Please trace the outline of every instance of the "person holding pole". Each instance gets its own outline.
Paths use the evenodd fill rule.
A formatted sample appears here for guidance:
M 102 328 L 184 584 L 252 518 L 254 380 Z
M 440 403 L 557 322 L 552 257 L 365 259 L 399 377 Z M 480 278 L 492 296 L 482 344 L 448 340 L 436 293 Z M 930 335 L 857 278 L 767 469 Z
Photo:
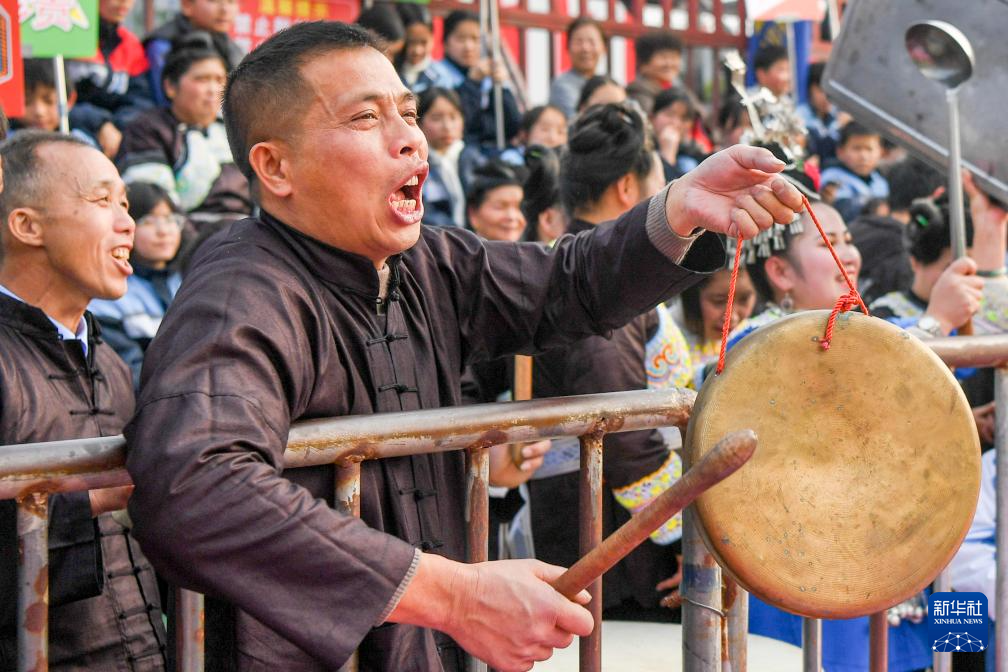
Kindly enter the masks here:
M 304 22 L 275 34 L 250 54 L 230 76 L 224 99 L 224 116 L 235 162 L 253 183 L 261 214 L 233 224 L 202 248 L 145 356 L 137 413 L 124 432 L 129 444 L 127 467 L 136 486 L 129 508 L 140 545 L 169 581 L 220 599 L 225 619 L 207 621 L 208 656 L 246 670 L 318 671 L 337 669 L 358 649 L 360 670 L 462 671 L 465 650 L 504 672 L 523 671 L 594 627 L 582 593 L 569 601 L 549 585 L 564 570 L 529 559 L 465 564 L 465 468 L 461 451 L 362 462 L 359 519 L 333 509 L 335 480 L 332 466 L 284 469 L 283 454 L 291 424 L 299 420 L 452 406 L 460 403 L 460 373 L 467 364 L 551 347 L 619 327 L 723 264 L 724 250 L 713 230 L 751 237 L 777 222 L 789 222 L 802 206 L 800 192 L 776 174 L 785 166 L 764 149 L 738 146 L 717 154 L 616 221 L 579 236 L 563 236 L 551 249 L 534 243 L 489 242 L 459 228 L 423 227 L 422 185 L 428 173 L 426 142 L 417 125 L 416 101 L 368 32 L 339 22 Z

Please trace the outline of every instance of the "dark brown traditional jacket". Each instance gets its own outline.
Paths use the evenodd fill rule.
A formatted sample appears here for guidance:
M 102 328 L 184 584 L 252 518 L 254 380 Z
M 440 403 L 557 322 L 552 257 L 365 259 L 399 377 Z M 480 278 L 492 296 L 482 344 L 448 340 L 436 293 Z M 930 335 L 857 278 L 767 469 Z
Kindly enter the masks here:
M 362 471 L 360 521 L 333 510 L 333 468 L 282 469 L 282 455 L 291 422 L 304 419 L 452 406 L 460 401 L 460 374 L 466 364 L 522 351 L 529 353 L 615 328 L 697 280 L 699 275 L 669 261 L 652 242 L 645 224 L 648 208 L 644 203 L 615 224 L 600 227 L 590 235 L 564 238 L 550 251 L 539 245 L 483 242 L 467 231 L 424 227 L 415 247 L 387 261 L 392 272 L 386 301 L 379 300 L 379 279 L 371 262 L 308 238 L 268 215 L 235 223 L 200 254 L 146 354 L 137 414 L 125 430 L 131 447 L 127 465 L 137 487 L 129 505 L 137 537 L 160 571 L 183 586 L 216 595 L 239 607 L 233 632 L 240 670 L 334 670 L 360 645 L 361 669 L 412 672 L 461 669 L 461 655 L 448 638 L 419 628 L 383 623 L 414 566 L 417 548 L 459 560 L 464 557 L 464 470 L 461 452 L 365 462 Z M 714 236 L 702 236 L 693 246 L 683 265 L 708 273 L 723 265 L 723 250 Z M 651 213 L 666 228 L 660 202 Z
M 51 670 L 147 671 L 164 669 L 165 638 L 155 578 L 151 567 L 125 529 L 108 514 L 93 519 L 87 492 L 51 494 L 49 535 L 50 573 L 49 653 Z M 117 435 L 133 411 L 134 401 L 129 371 L 115 353 L 98 339 L 98 324 L 87 314 L 90 341 L 87 358 L 78 341 L 61 341 L 54 326 L 41 310 L 0 294 L 0 445 Z M 0 670 L 14 670 L 16 662 L 17 545 L 15 505 L 11 500 L 0 502 Z
M 656 312 L 650 309 L 606 336 L 592 336 L 565 347 L 550 350 L 535 357 L 533 367 L 533 391 L 536 398 L 648 389 L 645 365 L 646 344 L 657 331 L 659 324 Z M 576 520 L 579 496 L 579 476 L 575 472 L 529 481 L 530 508 L 536 557 L 548 563 L 570 566 L 579 558 Z M 630 513 L 615 501 L 611 489 L 625 487 L 658 470 L 669 457 L 668 448 L 657 429 L 609 434 L 604 439 L 603 477 L 605 484 L 603 519 L 604 534 L 609 535 L 630 518 Z M 660 595 L 655 589 L 657 583 L 673 575 L 677 567 L 674 548 L 659 546 L 647 541 L 604 575 L 603 601 L 606 608 L 616 607 L 631 600 L 642 608 L 657 609 Z M 595 227 L 584 221 L 573 221 L 567 230 L 574 235 Z

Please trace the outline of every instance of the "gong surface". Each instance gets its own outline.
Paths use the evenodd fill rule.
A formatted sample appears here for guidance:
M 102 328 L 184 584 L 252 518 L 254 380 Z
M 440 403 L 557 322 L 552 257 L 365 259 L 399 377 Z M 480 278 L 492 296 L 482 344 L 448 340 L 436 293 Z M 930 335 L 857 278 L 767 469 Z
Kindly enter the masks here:
M 703 494 L 695 504 L 709 548 L 740 584 L 770 604 L 808 617 L 847 618 L 878 612 L 920 591 L 948 564 L 967 532 L 976 507 L 980 476 L 980 446 L 969 404 L 948 368 L 919 340 L 886 321 L 848 312 L 837 320 L 831 347 L 825 352 L 820 345 L 829 311 L 809 311 L 783 318 L 748 335 L 730 351 L 723 374 L 709 377 L 696 399 L 684 446 L 688 463 L 694 463 L 728 432 L 750 427 L 760 440 L 754 457 L 733 476 Z

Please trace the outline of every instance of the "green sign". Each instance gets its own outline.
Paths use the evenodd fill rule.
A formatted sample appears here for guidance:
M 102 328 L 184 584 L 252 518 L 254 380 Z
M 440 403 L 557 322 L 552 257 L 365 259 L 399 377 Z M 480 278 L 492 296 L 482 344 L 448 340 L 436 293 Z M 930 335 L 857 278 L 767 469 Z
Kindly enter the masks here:
M 23 57 L 50 57 L 61 55 L 70 58 L 90 58 L 96 54 L 98 45 L 98 0 L 19 0 L 22 51 Z

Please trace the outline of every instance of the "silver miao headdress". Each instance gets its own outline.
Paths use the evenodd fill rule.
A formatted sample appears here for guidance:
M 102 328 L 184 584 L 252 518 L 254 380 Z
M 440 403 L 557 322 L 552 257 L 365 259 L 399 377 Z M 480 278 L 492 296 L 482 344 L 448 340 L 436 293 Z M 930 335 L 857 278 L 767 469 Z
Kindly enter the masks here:
M 789 165 L 784 170 L 795 170 L 804 156 L 804 148 L 799 140 L 808 132 L 791 99 L 780 99 L 765 87 L 761 87 L 754 93 L 750 93 L 744 86 L 746 69 L 745 63 L 737 51 L 729 51 L 724 58 L 724 64 L 730 70 L 732 86 L 738 94 L 750 120 L 751 129 L 742 136 L 742 143 L 778 148 Z M 792 236 L 802 233 L 804 228 L 800 214 L 787 225 L 775 224 L 743 243 L 743 264 L 754 264 L 758 258 L 766 258 L 785 248 L 784 234 L 786 230 Z M 784 174 L 810 200 L 819 200 L 819 196 L 798 181 Z M 735 240 L 729 240 L 728 249 L 729 265 L 734 260 Z

